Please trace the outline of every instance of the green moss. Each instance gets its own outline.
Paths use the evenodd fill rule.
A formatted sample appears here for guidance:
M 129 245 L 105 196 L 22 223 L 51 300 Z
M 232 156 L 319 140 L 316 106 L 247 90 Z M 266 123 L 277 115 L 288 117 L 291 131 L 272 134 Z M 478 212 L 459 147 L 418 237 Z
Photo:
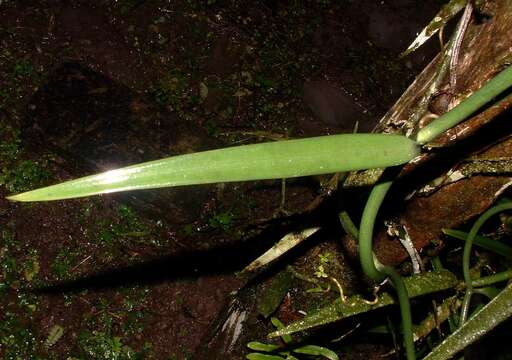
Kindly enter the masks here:
M 26 77 L 33 76 L 34 74 L 34 69 L 31 63 L 27 60 L 22 59 L 17 61 L 13 64 L 12 71 L 12 75 L 13 77 L 18 79 Z
M 10 125 L 0 121 L 0 185 L 4 185 L 10 193 L 25 191 L 31 188 L 46 184 L 52 177 L 51 173 L 46 169 L 47 161 L 43 160 L 39 162 L 21 159 L 22 151 L 20 135 L 19 129 L 15 126 Z
M 44 78 L 44 74 L 38 71 L 29 59 L 21 59 L 16 57 L 7 50 L 0 53 L 0 71 L 2 74 L 0 80 L 3 80 L 2 87 L 0 91 L 0 109 L 6 109 L 9 113 L 14 113 L 18 111 L 23 102 L 19 100 L 30 94 L 37 88 Z M 9 35 L 16 33 L 10 32 Z
M 39 259 L 37 254 L 35 253 L 31 255 L 30 255 L 28 259 L 24 262 L 23 266 L 23 270 L 24 278 L 27 282 L 31 282 L 36 278 L 39 273 L 40 269 Z
M 54 259 L 51 267 L 53 272 L 56 276 L 58 280 L 63 280 L 72 278 L 72 268 L 77 264 L 78 258 L 80 254 L 77 252 L 72 251 L 67 248 L 62 248 Z
M 224 212 L 222 212 L 217 214 L 210 218 L 208 223 L 210 227 L 217 230 L 221 230 L 224 232 L 229 232 L 233 229 L 234 223 L 234 218 L 232 213 L 228 211 Z
M 192 359 L 191 354 L 191 353 L 188 349 L 183 346 L 181 346 L 180 353 L 178 354 L 174 353 L 170 355 L 169 360 L 188 360 Z
M 46 184 L 52 177 L 52 175 L 41 163 L 30 160 L 24 160 L 15 165 L 13 168 L 9 169 L 4 168 L 0 177 L 0 185 L 5 185 L 8 192 L 13 193 L 22 192 Z M 42 164 L 45 164 L 44 160 Z
M 0 324 L 0 353 L 5 360 L 36 360 L 43 359 L 35 354 L 39 344 L 32 331 L 26 328 L 20 321 L 20 317 L 18 314 L 8 311 L 3 314 L 3 318 Z
M 133 335 L 140 334 L 144 331 L 144 322 L 145 314 L 143 305 L 146 299 L 148 289 L 129 289 L 128 293 L 123 301 L 123 305 L 124 309 L 122 313 L 125 318 L 122 327 L 124 333 L 129 336 Z
M 115 360 L 132 359 L 144 359 L 152 353 L 152 346 L 150 342 L 146 342 L 141 349 L 135 349 L 125 344 L 125 339 L 134 335 L 139 335 L 143 333 L 144 327 L 144 303 L 147 290 L 138 288 L 125 288 L 119 292 L 124 296 L 121 305 L 111 298 L 103 298 L 95 305 L 96 311 L 85 316 L 82 328 L 86 329 L 81 332 L 78 339 L 79 353 L 82 358 L 93 359 L 111 359 Z
M 101 220 L 97 225 L 98 241 L 99 239 L 101 244 L 111 245 L 128 242 L 142 242 L 147 243 L 147 238 L 151 233 L 151 229 L 143 223 L 133 209 L 126 205 L 120 205 L 117 210 L 117 217 L 115 218 Z
M 192 82 L 191 74 L 186 71 L 178 69 L 173 69 L 152 87 L 152 93 L 155 100 L 162 108 L 166 108 L 176 113 L 181 118 L 185 120 L 190 120 L 191 116 L 188 111 L 196 110 L 196 107 L 200 104 L 201 100 L 198 89 L 195 89 L 191 86 Z
M 79 340 L 79 345 L 83 354 L 89 359 L 106 360 L 117 360 L 132 359 L 136 358 L 136 352 L 128 346 L 123 344 L 121 338 L 116 336 L 111 336 L 103 332 L 97 331 L 88 332 L 87 331 L 80 333 Z
M 21 148 L 21 144 L 20 133 L 19 129 L 8 124 L 0 120 L 0 164 L 2 164 L 2 168 L 8 165 L 8 161 L 9 162 L 16 160 L 20 152 Z M 0 91 L 0 97 L 3 95 Z
M 37 250 L 29 247 L 27 244 L 22 244 L 16 239 L 15 232 L 15 227 L 14 223 L 9 223 L 1 229 L 0 234 L 0 293 L 5 292 L 9 289 L 16 289 L 23 285 L 27 285 L 36 279 L 39 272 L 39 256 Z
M 8 288 L 12 286 L 16 286 L 18 278 L 18 272 L 17 263 L 16 259 L 8 254 L 2 254 L 0 257 L 0 293 L 7 291 Z

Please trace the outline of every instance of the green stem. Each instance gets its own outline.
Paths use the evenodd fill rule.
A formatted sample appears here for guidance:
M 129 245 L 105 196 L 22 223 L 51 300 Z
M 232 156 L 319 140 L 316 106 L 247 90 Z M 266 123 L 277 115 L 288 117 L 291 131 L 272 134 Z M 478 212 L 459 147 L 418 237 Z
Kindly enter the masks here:
M 491 239 L 487 237 L 477 235 L 473 240 L 474 245 L 479 246 L 483 248 L 494 252 L 509 259 L 512 259 L 512 247 L 509 246 L 499 241 Z M 447 235 L 456 239 L 466 241 L 468 234 L 462 231 L 449 229 L 442 229 L 442 232 Z
M 346 210 L 344 210 L 339 213 L 339 219 L 342 226 L 345 232 L 354 239 L 354 240 L 359 238 L 359 231 Z
M 386 277 L 378 268 L 377 270 L 377 264 L 380 268 L 382 265 L 378 264 L 378 260 L 374 258 L 372 243 L 373 243 L 373 230 L 378 211 L 385 197 L 385 196 L 392 184 L 392 181 L 387 181 L 375 185 L 370 194 L 365 206 L 361 220 L 359 234 L 359 254 L 361 265 L 365 274 L 374 280 L 381 281 Z
M 320 286 L 321 282 L 317 279 L 309 277 L 297 271 L 293 266 L 289 265 L 288 264 L 287 269 L 295 278 Z
M 509 66 L 466 99 L 450 111 L 441 116 L 419 131 L 416 137 L 416 141 L 420 144 L 426 144 L 447 130 L 453 127 L 465 119 L 502 92 L 509 88 L 512 84 L 512 66 Z
M 440 271 L 445 268 L 444 267 L 439 257 L 440 256 L 435 256 L 435 257 L 431 259 L 432 266 L 434 271 Z
M 478 232 L 485 222 L 492 216 L 503 211 L 512 209 L 512 203 L 506 203 L 491 208 L 481 215 L 471 228 L 465 243 L 463 255 L 463 273 L 466 286 L 466 291 L 462 307 L 459 326 L 462 326 L 468 317 L 469 307 L 474 285 L 470 273 L 470 260 L 472 245 L 475 238 Z
M 406 353 L 408 360 L 414 360 L 416 357 L 415 352 L 413 332 L 412 322 L 412 318 L 408 293 L 403 280 L 399 273 L 392 268 L 386 266 L 382 268 L 382 272 L 387 275 L 390 279 L 394 288 L 397 293 L 402 320 L 402 323 Z
M 506 281 L 512 278 L 512 270 L 508 270 L 496 274 L 484 277 L 479 278 L 472 281 L 472 286 L 475 287 L 480 287 L 487 286 L 500 282 Z
M 408 360 L 414 360 L 416 357 L 413 337 L 411 311 L 408 293 L 402 278 L 395 270 L 390 267 L 382 265 L 374 256 L 372 243 L 374 226 L 378 211 L 384 199 L 386 194 L 392 185 L 392 181 L 387 181 L 378 184 L 373 188 L 364 209 L 360 227 L 359 238 L 359 248 L 360 260 L 363 270 L 367 276 L 375 280 L 379 281 L 383 280 L 386 276 L 389 277 L 397 293 L 401 313 L 405 347 Z

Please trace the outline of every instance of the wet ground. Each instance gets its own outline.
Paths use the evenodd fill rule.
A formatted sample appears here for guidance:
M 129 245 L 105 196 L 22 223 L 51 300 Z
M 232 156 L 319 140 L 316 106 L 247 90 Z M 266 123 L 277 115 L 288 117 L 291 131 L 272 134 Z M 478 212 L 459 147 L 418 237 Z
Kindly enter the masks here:
M 287 182 L 284 212 L 281 208 L 281 183 L 275 180 L 149 191 L 41 204 L 13 204 L 3 199 L 6 195 L 123 165 L 173 155 L 243 143 L 353 131 L 357 120 L 359 131 L 369 131 L 435 53 L 436 44 L 406 60 L 397 57 L 439 7 L 439 3 L 405 0 L 390 2 L 358 1 L 251 2 L 209 1 L 118 1 L 4 1 L 0 3 L 0 278 L 0 356 L 6 359 L 129 359 L 243 358 L 247 334 L 226 355 L 213 335 L 215 323 L 231 301 L 230 294 L 243 284 L 234 274 L 298 224 L 322 224 L 328 230 L 292 255 L 289 261 L 308 266 L 298 255 L 307 253 L 315 259 L 337 249 L 337 232 L 341 231 L 328 203 L 306 216 L 303 212 L 322 191 L 322 179 L 300 179 Z M 364 342 L 351 346 L 344 344 L 338 350 L 355 358 L 380 356 L 390 350 L 393 344 Z M 279 316 L 284 322 L 299 319 L 298 306 L 323 300 L 301 295 L 296 289 L 280 307 Z M 252 314 L 248 321 L 256 337 L 271 329 L 268 321 Z M 249 287 L 241 298 L 254 298 L 254 288 Z M 267 274 L 260 281 L 270 281 Z

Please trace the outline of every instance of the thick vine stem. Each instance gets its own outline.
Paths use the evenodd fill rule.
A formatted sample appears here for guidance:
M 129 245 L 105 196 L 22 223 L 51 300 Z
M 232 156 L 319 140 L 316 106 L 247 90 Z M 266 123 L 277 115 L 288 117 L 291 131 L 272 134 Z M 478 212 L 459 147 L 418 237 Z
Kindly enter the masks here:
M 512 210 L 512 202 L 508 202 L 491 208 L 481 215 L 471 228 L 465 243 L 463 255 L 463 273 L 466 286 L 466 291 L 462 307 L 459 326 L 462 326 L 468 317 L 470 301 L 473 294 L 474 283 L 471 278 L 470 269 L 470 260 L 472 245 L 477 234 L 480 229 L 489 218 L 496 214 L 506 210 Z
M 373 231 L 376 217 L 379 209 L 388 191 L 392 185 L 393 181 L 386 181 L 376 185 L 372 190 L 364 209 L 359 232 L 359 248 L 360 260 L 363 270 L 367 276 L 375 280 L 380 281 L 387 277 L 389 277 L 397 293 L 401 313 L 405 347 L 408 360 L 415 360 L 415 350 L 413 337 L 411 311 L 408 293 L 402 278 L 394 269 L 380 264 L 373 254 Z

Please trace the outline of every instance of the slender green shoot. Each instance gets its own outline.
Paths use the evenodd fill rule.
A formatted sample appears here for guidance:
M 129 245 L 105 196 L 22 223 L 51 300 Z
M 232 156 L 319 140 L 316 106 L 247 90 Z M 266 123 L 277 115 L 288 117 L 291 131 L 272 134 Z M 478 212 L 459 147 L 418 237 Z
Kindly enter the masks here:
M 431 260 L 432 266 L 434 271 L 440 271 L 445 268 L 444 267 L 439 257 L 440 256 L 436 256 Z
M 397 293 L 401 313 L 405 347 L 408 360 L 414 360 L 416 357 L 413 336 L 411 311 L 408 293 L 402 278 L 395 270 L 390 267 L 380 264 L 373 254 L 373 230 L 378 211 L 388 191 L 392 185 L 393 181 L 387 181 L 375 185 L 371 192 L 364 209 L 361 221 L 359 235 L 359 248 L 360 260 L 363 270 L 367 276 L 377 281 L 382 281 L 385 277 L 389 277 Z
M 494 252 L 509 259 L 512 259 L 512 247 L 509 246 L 499 241 L 488 238 L 488 237 L 476 235 L 473 240 L 475 245 Z M 443 229 L 442 232 L 447 235 L 454 238 L 461 240 L 466 241 L 468 237 L 468 233 L 462 231 L 449 229 Z
M 373 251 L 373 230 L 378 211 L 385 197 L 385 196 L 392 184 L 392 181 L 388 181 L 377 184 L 372 190 L 365 206 L 361 220 L 359 232 L 359 256 L 362 268 L 365 274 L 376 281 L 382 281 L 386 276 L 377 267 L 381 268 L 383 267 L 374 256 Z
M 472 280 L 472 285 L 474 288 L 492 285 L 496 283 L 507 281 L 511 279 L 512 279 L 512 270 L 507 270 L 502 272 Z
M 512 85 L 512 66 L 509 66 L 466 99 L 454 108 L 431 123 L 420 130 L 416 136 L 416 141 L 422 145 L 428 143 L 447 130 L 453 127 L 474 113 Z
M 472 245 L 477 234 L 480 229 L 489 218 L 498 213 L 512 209 L 512 202 L 508 202 L 491 208 L 481 215 L 473 225 L 469 233 L 464 247 L 463 258 L 463 273 L 466 286 L 466 291 L 461 311 L 460 322 L 460 327 L 466 321 L 468 317 L 470 301 L 473 294 L 473 283 L 470 272 L 470 260 Z
M 359 231 L 346 210 L 345 210 L 339 213 L 339 219 L 342 226 L 345 232 L 354 239 L 358 239 L 359 237 Z

